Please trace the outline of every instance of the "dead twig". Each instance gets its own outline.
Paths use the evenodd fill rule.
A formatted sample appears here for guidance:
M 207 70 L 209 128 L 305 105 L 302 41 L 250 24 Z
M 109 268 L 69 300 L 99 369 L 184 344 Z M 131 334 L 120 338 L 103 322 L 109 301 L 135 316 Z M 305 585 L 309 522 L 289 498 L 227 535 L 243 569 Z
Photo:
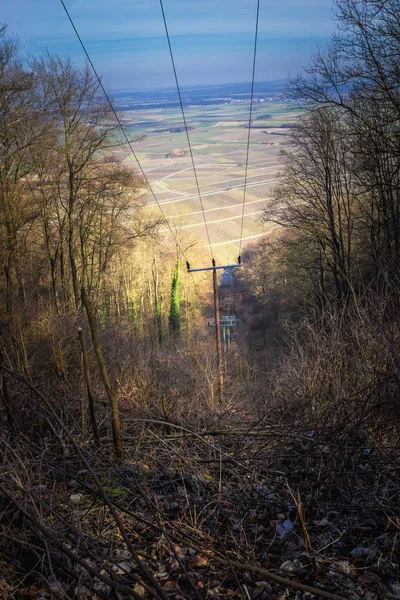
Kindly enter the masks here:
M 142 573 L 143 576 L 157 592 L 163 600 L 168 600 L 168 597 L 157 581 L 140 558 L 134 547 L 117 511 L 114 507 L 101 483 L 99 478 L 89 462 L 63 422 L 58 416 L 51 404 L 43 394 L 31 383 L 24 377 L 3 365 L 0 367 L 12 377 L 13 377 L 28 387 L 42 402 L 59 426 L 64 432 L 70 441 L 76 453 L 92 477 L 101 495 L 120 531 L 126 545 L 133 559 Z
M 345 597 L 335 594 L 289 579 L 280 576 L 248 563 L 241 563 L 236 561 L 230 560 L 229 561 L 215 556 L 211 556 L 203 551 L 204 554 L 214 561 L 227 566 L 230 566 L 242 571 L 246 571 L 260 575 L 265 578 L 273 580 L 281 584 L 310 593 L 316 596 L 326 598 L 330 600 L 347 600 Z
M 36 519 L 23 508 L 19 504 L 9 492 L 0 484 L 0 491 L 16 508 L 23 515 L 32 523 L 33 527 L 41 532 L 45 539 L 50 541 L 55 546 L 64 554 L 74 562 L 80 565 L 91 575 L 102 581 L 114 589 L 126 594 L 138 600 L 143 600 L 142 596 L 138 594 L 131 589 L 112 580 L 106 576 L 101 574 L 98 570 L 91 566 L 83 559 L 82 559 L 66 546 L 55 536 Z

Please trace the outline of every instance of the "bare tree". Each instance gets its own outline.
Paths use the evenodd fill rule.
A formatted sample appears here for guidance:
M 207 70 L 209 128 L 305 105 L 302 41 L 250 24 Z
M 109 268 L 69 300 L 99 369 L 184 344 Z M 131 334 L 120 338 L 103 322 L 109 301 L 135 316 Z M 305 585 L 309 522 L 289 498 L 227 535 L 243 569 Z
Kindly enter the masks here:
M 312 108 L 318 106 L 334 107 L 346 121 L 351 130 L 355 160 L 354 177 L 358 179 L 360 190 L 360 209 L 365 231 L 364 242 L 369 244 L 369 253 L 375 265 L 375 271 L 398 274 L 400 266 L 400 185 L 399 178 L 400 154 L 400 0 L 336 0 L 338 31 L 334 36 L 327 50 L 316 53 L 306 74 L 291 80 L 287 90 L 288 96 Z
M 315 247 L 315 258 L 323 257 L 319 268 L 324 270 L 324 263 L 333 277 L 336 296 L 340 301 L 347 299 L 351 288 L 353 261 L 353 236 L 357 213 L 356 187 L 351 174 L 351 157 L 347 127 L 343 124 L 337 112 L 325 107 L 314 110 L 300 120 L 291 137 L 292 150 L 282 152 L 285 165 L 280 184 L 275 191 L 274 200 L 264 209 L 264 220 L 272 220 L 286 227 L 293 228 L 305 235 Z
M 3 26 L 0 37 L 0 243 L 0 261 L 4 284 L 3 290 L 8 314 L 12 314 L 15 301 L 19 297 L 23 302 L 25 294 L 22 265 L 20 251 L 26 244 L 26 236 L 35 217 L 35 212 L 29 200 L 28 179 L 33 167 L 31 157 L 33 147 L 38 144 L 43 132 L 43 123 L 42 114 L 37 102 L 34 77 L 32 73 L 24 69 L 18 55 L 18 46 L 14 40 L 7 38 Z
M 92 179 L 94 164 L 103 146 L 116 128 L 111 120 L 109 107 L 102 98 L 100 85 L 91 72 L 88 65 L 82 70 L 72 65 L 71 61 L 48 54 L 43 58 L 33 61 L 33 68 L 39 83 L 43 102 L 47 101 L 47 112 L 57 114 L 57 142 L 47 157 L 47 162 L 57 160 L 57 176 L 60 180 L 56 185 L 59 202 L 65 215 L 65 225 L 66 243 L 74 301 L 77 309 L 80 303 L 78 267 L 77 259 L 79 230 L 79 221 L 83 196 L 87 195 L 88 180 Z

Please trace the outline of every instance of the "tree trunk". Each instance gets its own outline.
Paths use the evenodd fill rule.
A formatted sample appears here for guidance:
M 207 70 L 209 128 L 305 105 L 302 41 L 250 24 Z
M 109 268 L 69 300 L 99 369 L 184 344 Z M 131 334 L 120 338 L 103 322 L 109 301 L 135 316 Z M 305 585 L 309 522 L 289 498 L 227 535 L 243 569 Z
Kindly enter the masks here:
M 78 334 L 81 347 L 85 371 L 85 376 L 87 391 L 89 408 L 92 430 L 96 446 L 100 448 L 100 440 L 97 425 L 95 411 L 93 392 L 91 376 L 89 360 L 87 350 L 83 336 L 82 330 L 79 326 L 78 330 Z
M 112 412 L 112 428 L 115 453 L 117 458 L 123 458 L 122 438 L 118 402 L 115 393 L 112 388 L 109 376 L 104 359 L 100 343 L 98 336 L 97 329 L 91 303 L 87 295 L 86 290 L 82 287 L 81 293 L 82 295 L 82 300 L 85 307 L 89 324 L 93 346 L 95 351 L 101 375 L 110 404 Z

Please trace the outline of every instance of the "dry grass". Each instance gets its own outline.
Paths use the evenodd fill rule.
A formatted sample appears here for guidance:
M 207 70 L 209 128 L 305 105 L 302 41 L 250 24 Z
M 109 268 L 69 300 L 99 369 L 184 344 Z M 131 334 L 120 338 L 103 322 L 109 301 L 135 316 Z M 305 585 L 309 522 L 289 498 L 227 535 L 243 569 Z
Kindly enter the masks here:
M 356 600 L 367 592 L 372 599 L 393 595 L 399 560 L 399 451 L 399 312 L 394 289 L 383 298 L 371 295 L 346 314 L 331 309 L 320 324 L 304 323 L 287 331 L 287 356 L 267 370 L 262 362 L 232 348 L 229 357 L 225 405 L 209 410 L 215 383 L 212 342 L 193 332 L 191 340 L 176 345 L 173 339 L 157 349 L 119 326 L 103 331 L 102 343 L 120 398 L 126 457 L 124 463 L 113 461 L 108 409 L 98 380 L 94 381 L 103 448 L 95 450 L 89 432 L 81 433 L 80 402 L 83 390 L 74 321 L 48 321 L 31 331 L 27 351 L 30 380 L 6 370 L 9 395 L 13 403 L 14 429 L 12 438 L 5 419 L 1 426 L 2 571 L 9 598 L 36 597 L 91 598 L 96 597 L 147 597 L 173 594 L 175 598 L 279 597 L 298 598 L 297 583 Z M 125 532 L 160 587 L 160 593 L 137 564 L 124 539 Z M 118 525 L 107 501 L 116 508 L 124 530 Z M 48 364 L 41 360 L 40 351 L 52 357 Z M 285 584 L 273 579 L 274 573 L 288 579 Z

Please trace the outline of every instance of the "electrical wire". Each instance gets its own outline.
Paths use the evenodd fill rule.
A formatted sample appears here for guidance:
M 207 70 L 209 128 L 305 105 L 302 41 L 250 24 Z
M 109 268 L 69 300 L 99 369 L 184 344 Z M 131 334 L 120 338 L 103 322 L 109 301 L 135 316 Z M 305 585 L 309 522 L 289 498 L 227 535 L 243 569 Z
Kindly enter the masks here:
M 187 262 L 187 259 L 184 253 L 181 249 L 179 242 L 167 218 L 155 193 L 148 179 L 132 146 L 132 144 L 127 135 L 120 119 L 103 84 L 93 63 L 82 39 L 66 6 L 64 0 L 60 0 L 61 3 L 87 59 L 93 71 L 107 101 L 125 140 L 124 145 L 127 144 L 148 187 L 163 217 L 163 218 L 184 258 Z M 193 275 L 192 276 L 193 282 L 195 282 Z
M 203 216 L 211 257 L 213 260 L 213 252 L 208 227 L 204 210 L 203 200 L 201 194 L 200 189 L 194 158 L 187 125 L 186 117 L 183 104 L 175 63 L 166 17 L 163 4 L 163 0 L 160 0 L 160 5 L 162 13 L 165 30 L 167 38 L 170 55 L 174 74 L 177 91 L 184 125 L 191 159 L 194 176 L 198 193 Z
M 256 63 L 259 22 L 260 6 L 260 0 L 257 0 L 257 7 L 256 20 L 254 44 L 252 75 L 252 80 L 250 104 L 249 116 L 248 133 L 246 157 L 243 198 L 242 209 L 242 216 L 239 249 L 239 258 L 241 255 L 242 243 L 243 237 L 244 215 L 248 174 L 249 154 L 251 133 L 251 129 L 253 109 L 254 90 Z

